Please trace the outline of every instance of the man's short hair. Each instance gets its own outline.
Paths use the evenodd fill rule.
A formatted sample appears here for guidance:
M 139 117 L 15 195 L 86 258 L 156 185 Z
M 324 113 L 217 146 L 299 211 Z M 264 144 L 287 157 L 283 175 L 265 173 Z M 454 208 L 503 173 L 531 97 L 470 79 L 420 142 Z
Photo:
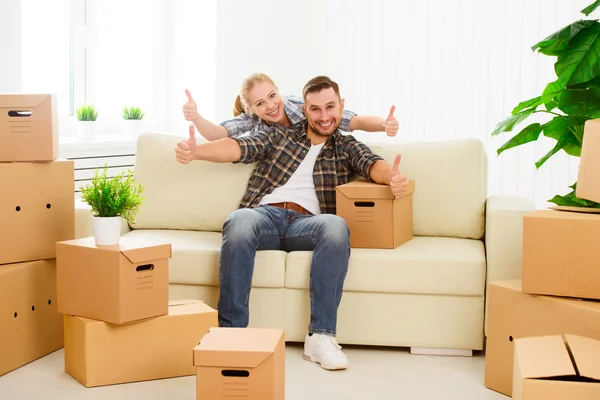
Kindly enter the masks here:
M 326 76 L 317 76 L 306 83 L 302 91 L 303 99 L 306 104 L 307 95 L 310 93 L 314 93 L 319 92 L 325 89 L 333 88 L 338 98 L 341 99 L 339 88 L 337 83 Z

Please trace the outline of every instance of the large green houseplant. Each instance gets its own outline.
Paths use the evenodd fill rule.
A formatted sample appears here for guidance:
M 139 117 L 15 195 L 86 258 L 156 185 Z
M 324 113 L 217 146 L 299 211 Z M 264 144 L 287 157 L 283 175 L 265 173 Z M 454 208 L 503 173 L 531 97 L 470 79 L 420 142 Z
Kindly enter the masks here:
M 81 188 L 82 200 L 90 205 L 93 218 L 93 227 L 95 240 L 97 245 L 117 245 L 119 241 L 122 218 L 132 223 L 143 200 L 142 194 L 144 187 L 136 182 L 131 171 L 122 172 L 113 178 L 108 177 L 108 168 L 106 164 L 101 173 L 98 168 L 94 173 L 91 183 Z
M 534 164 L 539 169 L 548 159 L 561 150 L 572 156 L 580 157 L 585 122 L 590 119 L 600 118 L 600 24 L 598 20 L 582 19 L 560 29 L 533 46 L 532 50 L 556 58 L 554 69 L 557 77 L 555 81 L 548 83 L 541 95 L 521 102 L 512 111 L 512 115 L 496 125 L 493 135 L 509 132 L 532 115 L 541 113 L 551 118 L 546 122 L 541 124 L 537 122 L 527 125 L 497 150 L 498 156 L 504 151 L 539 139 L 540 134 L 556 140 L 556 145 Z M 556 195 L 548 201 L 560 206 L 568 206 L 600 208 L 600 204 L 575 197 L 576 183 L 569 187 L 573 190 L 565 196 Z M 599 0 L 580 11 L 587 16 L 600 6 Z

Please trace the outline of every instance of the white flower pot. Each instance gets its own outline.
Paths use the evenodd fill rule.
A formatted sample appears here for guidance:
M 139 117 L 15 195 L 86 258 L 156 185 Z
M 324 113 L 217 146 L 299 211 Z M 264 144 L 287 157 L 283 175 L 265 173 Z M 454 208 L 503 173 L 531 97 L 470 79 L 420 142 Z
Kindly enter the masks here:
M 80 139 L 84 141 L 94 141 L 95 134 L 96 128 L 96 121 L 77 121 L 77 132 Z
M 137 140 L 137 139 L 141 132 L 142 128 L 142 120 L 123 120 L 123 125 L 124 137 L 127 138 Z
M 93 217 L 93 229 L 96 245 L 118 245 L 119 243 L 120 234 L 122 223 L 122 217 Z

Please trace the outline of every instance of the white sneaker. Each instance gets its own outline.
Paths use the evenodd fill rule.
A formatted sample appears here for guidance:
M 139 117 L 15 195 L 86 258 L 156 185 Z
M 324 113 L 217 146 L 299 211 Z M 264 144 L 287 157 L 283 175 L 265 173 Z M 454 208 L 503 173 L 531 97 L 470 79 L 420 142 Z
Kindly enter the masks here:
M 323 369 L 330 370 L 342 370 L 347 368 L 348 364 L 347 356 L 341 351 L 341 347 L 333 336 L 315 333 L 310 336 L 307 334 L 305 341 L 303 358 L 308 361 L 319 363 Z

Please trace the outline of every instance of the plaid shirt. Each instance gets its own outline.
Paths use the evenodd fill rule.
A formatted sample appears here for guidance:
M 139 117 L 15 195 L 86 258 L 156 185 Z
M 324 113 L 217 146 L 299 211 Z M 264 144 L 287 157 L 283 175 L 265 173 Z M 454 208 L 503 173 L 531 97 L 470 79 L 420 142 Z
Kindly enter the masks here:
M 257 134 L 264 131 L 271 130 L 272 132 L 274 126 L 284 128 L 279 125 L 269 125 L 259 118 L 248 114 L 242 114 L 237 117 L 220 123 L 228 130 L 229 137 L 236 137 L 246 133 Z M 283 97 L 284 103 L 284 109 L 290 121 L 292 128 L 298 124 L 306 120 L 305 114 L 302 109 L 303 101 L 301 97 L 294 96 Z M 350 120 L 357 114 L 348 110 L 344 110 L 340 123 L 339 129 L 346 132 L 353 132 L 350 128 Z
M 246 163 L 253 163 L 259 161 L 249 181 L 247 189 L 239 208 L 253 208 L 258 206 L 261 199 L 272 192 L 276 188 L 286 183 L 309 151 L 311 142 L 306 133 L 307 121 L 295 125 L 291 130 L 285 130 L 275 127 L 275 132 L 260 132 L 255 135 L 245 135 L 232 138 L 238 142 L 241 148 L 241 159 L 237 162 Z M 352 135 L 344 135 L 338 130 L 327 140 L 316 159 L 313 175 L 315 189 L 322 213 L 336 214 L 336 186 L 348 183 L 354 174 L 358 174 L 371 181 L 369 170 L 374 162 L 384 159 L 374 153 L 364 144 L 355 139 Z

